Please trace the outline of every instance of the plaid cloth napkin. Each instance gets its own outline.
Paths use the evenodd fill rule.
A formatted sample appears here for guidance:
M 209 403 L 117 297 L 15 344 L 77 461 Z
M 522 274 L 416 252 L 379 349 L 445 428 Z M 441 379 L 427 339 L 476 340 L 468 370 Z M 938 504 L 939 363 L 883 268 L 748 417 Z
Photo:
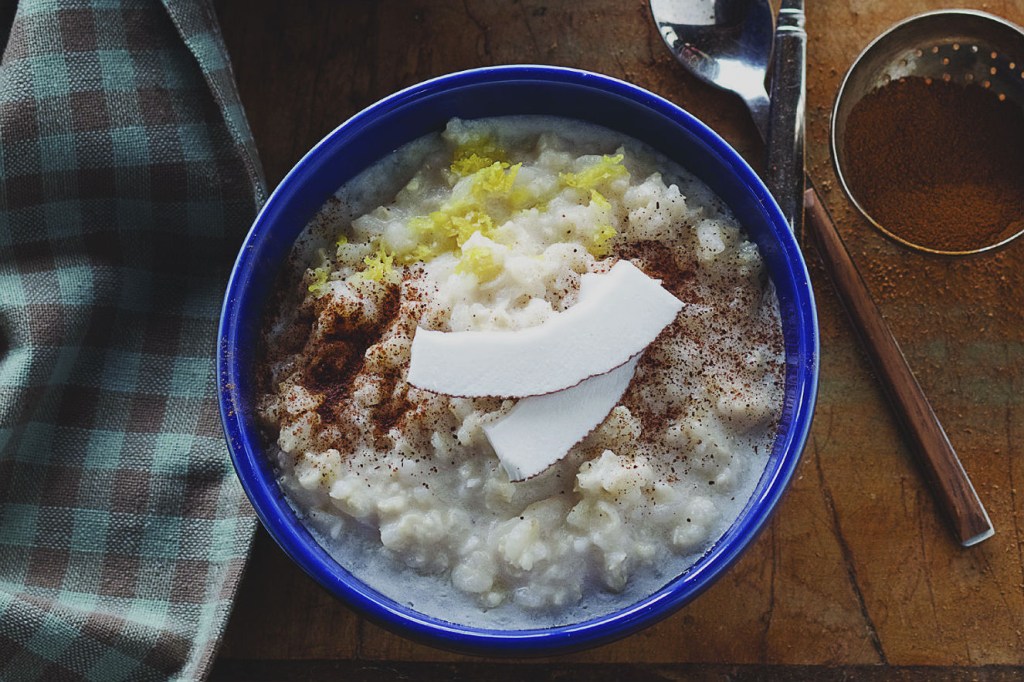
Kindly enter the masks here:
M 213 358 L 220 301 L 233 256 L 264 195 L 262 176 L 214 14 L 207 0 L 21 0 L 16 9 L 0 1 L 0 316 L 0 680 L 97 680 L 192 679 L 207 674 L 249 550 L 255 521 L 231 468 L 219 421 Z

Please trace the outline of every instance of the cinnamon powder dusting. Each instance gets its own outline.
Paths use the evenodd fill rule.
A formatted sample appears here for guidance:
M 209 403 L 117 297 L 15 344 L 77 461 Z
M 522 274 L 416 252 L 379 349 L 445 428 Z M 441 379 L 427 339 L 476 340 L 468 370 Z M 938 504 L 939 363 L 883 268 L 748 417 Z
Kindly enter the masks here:
M 852 108 L 846 127 L 844 146 L 849 188 L 864 208 L 885 230 L 913 244 L 940 251 L 971 251 L 997 243 L 1024 229 L 1024 112 L 1019 105 L 981 86 L 914 77 L 897 80 L 868 94 Z

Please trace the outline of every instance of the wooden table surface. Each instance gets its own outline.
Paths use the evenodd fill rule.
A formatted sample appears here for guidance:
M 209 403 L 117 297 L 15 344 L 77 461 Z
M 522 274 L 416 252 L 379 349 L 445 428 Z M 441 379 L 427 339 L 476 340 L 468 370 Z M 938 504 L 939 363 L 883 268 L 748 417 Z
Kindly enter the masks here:
M 998 253 L 967 259 L 930 258 L 899 247 L 870 229 L 838 190 L 828 153 L 828 119 L 834 94 L 847 67 L 870 39 L 902 17 L 941 7 L 971 5 L 1024 24 L 1024 0 L 933 2 L 922 0 L 812 0 L 809 4 L 808 165 L 857 263 L 990 512 L 996 536 L 969 550 L 956 545 L 943 523 L 812 248 L 806 250 L 819 308 L 821 332 L 821 384 L 813 430 L 794 481 L 771 523 L 735 566 L 703 596 L 662 623 L 616 643 L 573 655 L 523 662 L 491 661 L 460 656 L 418 645 L 366 622 L 309 580 L 260 530 L 214 672 L 214 679 L 518 679 L 522 677 L 617 679 L 767 679 L 1024 679 L 1024 488 L 1024 239 Z M 216 5 L 241 92 L 271 187 L 321 137 L 355 112 L 402 87 L 447 72 L 485 65 L 530 62 L 580 67 L 625 79 L 671 99 L 704 120 L 758 167 L 762 147 L 740 101 L 697 82 L 675 63 L 653 27 L 645 0 L 552 0 L 334 1 L 218 0 Z

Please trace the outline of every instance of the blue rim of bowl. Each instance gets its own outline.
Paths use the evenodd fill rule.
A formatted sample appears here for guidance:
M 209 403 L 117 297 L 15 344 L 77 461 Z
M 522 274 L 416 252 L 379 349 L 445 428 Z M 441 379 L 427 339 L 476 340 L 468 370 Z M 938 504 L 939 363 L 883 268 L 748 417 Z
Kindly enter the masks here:
M 231 273 L 220 318 L 217 366 L 221 415 L 233 464 L 243 487 L 263 525 L 285 553 L 325 589 L 374 622 L 417 641 L 449 650 L 486 655 L 545 655 L 593 647 L 625 636 L 667 617 L 700 594 L 728 569 L 762 530 L 792 478 L 809 433 L 817 395 L 819 343 L 817 316 L 808 273 L 798 246 L 777 204 L 753 170 L 722 138 L 692 115 L 661 97 L 632 84 L 608 76 L 570 68 L 533 65 L 512 65 L 474 69 L 441 76 L 412 86 L 383 99 L 350 118 L 322 139 L 291 169 L 263 206 L 247 235 Z M 799 363 L 787 365 L 786 403 L 783 414 L 789 427 L 777 436 L 771 457 L 779 453 L 777 467 L 763 475 L 739 519 L 696 563 L 651 595 L 623 609 L 586 621 L 554 627 L 523 630 L 496 630 L 465 626 L 426 616 L 370 588 L 334 561 L 315 541 L 283 497 L 263 449 L 258 431 L 241 390 L 248 368 L 233 360 L 241 327 L 235 314 L 246 297 L 245 285 L 256 266 L 255 250 L 277 207 L 302 179 L 321 149 L 336 136 L 359 130 L 375 117 L 432 94 L 496 80 L 511 82 L 525 80 L 596 88 L 646 107 L 684 128 L 722 161 L 755 196 L 779 243 L 788 272 L 772 272 L 773 281 L 789 276 L 798 299 L 791 313 L 801 317 L 792 344 L 799 352 Z M 787 360 L 791 342 L 787 338 Z

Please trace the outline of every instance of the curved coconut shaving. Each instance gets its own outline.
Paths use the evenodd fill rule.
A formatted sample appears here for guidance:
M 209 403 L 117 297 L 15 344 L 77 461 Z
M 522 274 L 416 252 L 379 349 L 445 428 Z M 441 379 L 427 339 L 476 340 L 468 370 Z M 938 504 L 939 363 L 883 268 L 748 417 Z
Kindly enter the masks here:
M 584 438 L 605 419 L 624 394 L 634 376 L 640 353 L 626 363 L 605 374 L 588 378 L 576 386 L 550 394 L 523 398 L 500 420 L 482 427 L 499 460 L 513 482 L 522 481 L 537 475 L 563 458 L 573 446 Z
M 621 366 L 644 349 L 675 319 L 684 304 L 627 260 L 619 260 L 606 275 L 590 273 L 582 276 L 581 291 L 587 292 L 578 303 L 537 326 L 515 331 L 492 331 L 442 332 L 417 329 L 411 348 L 408 383 L 419 388 L 439 393 L 465 397 L 523 397 L 547 394 L 571 387 L 590 377 L 601 375 Z

